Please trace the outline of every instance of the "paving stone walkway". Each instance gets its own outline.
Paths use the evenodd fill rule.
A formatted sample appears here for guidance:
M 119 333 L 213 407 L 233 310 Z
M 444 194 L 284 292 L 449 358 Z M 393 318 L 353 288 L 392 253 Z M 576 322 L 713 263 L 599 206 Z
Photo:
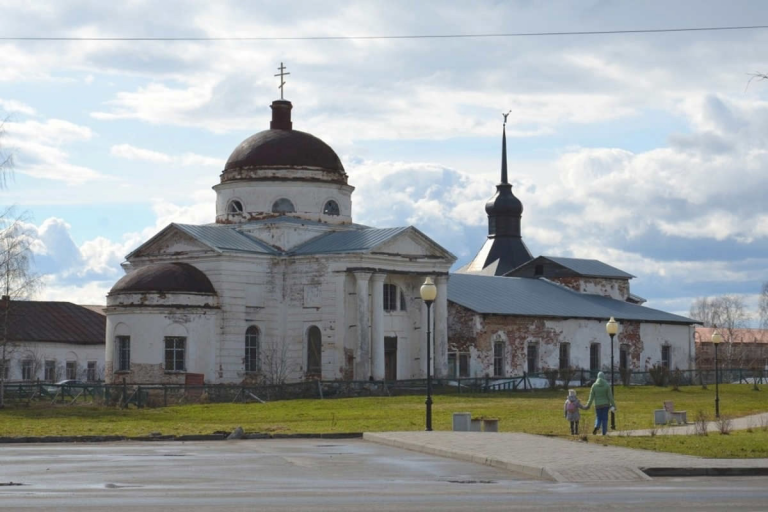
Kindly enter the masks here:
M 440 431 L 426 432 L 405 432 L 364 433 L 364 439 L 373 442 L 426 453 L 502 468 L 536 478 L 560 482 L 640 481 L 650 479 L 644 470 L 654 474 L 680 475 L 733 474 L 753 474 L 758 471 L 768 474 L 768 459 L 711 459 L 675 454 L 600 445 L 521 433 L 460 432 Z
M 655 429 L 646 429 L 608 432 L 612 436 L 639 436 L 662 435 L 696 435 L 695 424 L 691 422 L 694 419 L 688 416 L 689 423 L 685 425 L 680 425 L 660 426 Z M 765 428 L 768 429 L 768 412 L 744 417 L 731 419 L 731 430 L 744 430 L 751 428 L 757 430 Z M 707 422 L 707 431 L 710 433 L 719 433 L 719 426 L 716 421 Z

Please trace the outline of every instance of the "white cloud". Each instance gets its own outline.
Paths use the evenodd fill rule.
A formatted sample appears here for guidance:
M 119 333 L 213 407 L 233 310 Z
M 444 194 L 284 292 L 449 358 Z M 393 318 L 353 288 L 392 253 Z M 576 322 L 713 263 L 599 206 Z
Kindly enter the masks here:
M 221 159 L 209 157 L 192 153 L 186 153 L 176 156 L 169 155 L 165 153 L 155 151 L 136 147 L 128 144 L 113 145 L 110 149 L 110 154 L 116 157 L 131 160 L 140 160 L 165 164 L 173 164 L 185 166 L 223 167 L 223 163 Z
M 36 113 L 35 109 L 30 106 L 18 101 L 14 100 L 5 100 L 0 98 L 0 110 L 4 111 L 10 114 L 14 113 L 18 113 L 26 115 L 35 115 Z

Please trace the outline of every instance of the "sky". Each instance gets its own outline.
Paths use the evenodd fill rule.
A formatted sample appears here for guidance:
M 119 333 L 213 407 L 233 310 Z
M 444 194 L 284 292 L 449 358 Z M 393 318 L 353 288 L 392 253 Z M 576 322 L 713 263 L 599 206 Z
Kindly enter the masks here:
M 523 238 L 533 254 L 598 259 L 633 274 L 632 292 L 648 299 L 648 306 L 684 314 L 696 297 L 737 293 L 753 310 L 762 284 L 768 277 L 768 81 L 750 80 L 750 73 L 768 73 L 768 29 L 664 33 L 466 38 L 218 41 L 0 41 L 0 114 L 6 119 L 0 143 L 14 154 L 15 171 L 0 193 L 0 203 L 24 214 L 33 243 L 35 271 L 45 276 L 38 299 L 104 305 L 107 292 L 120 276 L 125 255 L 171 222 L 211 223 L 215 216 L 213 187 L 230 154 L 244 138 L 269 127 L 271 101 L 279 97 L 277 66 L 287 65 L 285 97 L 293 102 L 293 127 L 320 137 L 339 153 L 353 186 L 353 221 L 377 227 L 414 225 L 459 257 L 455 269 L 469 261 L 482 246 L 488 228 L 483 204 L 494 194 L 500 171 L 502 112 L 511 111 L 507 126 L 510 182 L 524 205 Z M 768 5 L 762 0 L 609 2 L 601 0 L 567 1 L 294 1 L 272 2 L 127 0 L 122 2 L 0 0 L 0 37 L 161 38 L 376 36 L 598 31 L 768 25 Z

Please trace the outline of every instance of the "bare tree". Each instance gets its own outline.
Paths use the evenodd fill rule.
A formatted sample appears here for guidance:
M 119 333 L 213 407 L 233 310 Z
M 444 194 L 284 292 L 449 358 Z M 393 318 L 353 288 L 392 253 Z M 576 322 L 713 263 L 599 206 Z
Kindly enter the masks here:
M 760 329 L 764 330 L 768 329 L 768 281 L 763 283 L 761 292 L 758 299 L 758 311 L 759 323 Z
M 707 327 L 712 327 L 716 325 L 725 332 L 722 333 L 725 338 L 727 334 L 732 334 L 734 329 L 740 329 L 748 327 L 749 315 L 743 298 L 736 295 L 724 295 L 722 296 L 710 298 L 706 297 L 701 297 L 694 300 L 689 312 L 690 317 L 700 321 Z
M 5 188 L 7 178 L 13 170 L 13 156 L 11 151 L 4 146 L 3 141 L 5 134 L 4 127 L 9 118 L 4 117 L 0 122 L 0 189 Z
M 262 349 L 260 355 L 260 370 L 262 381 L 268 385 L 280 385 L 285 383 L 292 368 L 289 362 L 287 344 L 272 341 L 266 344 Z
M 0 305 L 0 321 L 2 325 L 0 329 L 0 408 L 5 407 L 4 397 L 5 383 L 8 360 L 16 345 L 12 335 L 12 328 L 14 323 L 21 320 L 16 313 L 14 305 L 16 301 L 27 299 L 34 295 L 41 285 L 41 278 L 31 271 L 32 254 L 31 247 L 32 239 L 25 232 L 24 228 L 23 217 L 15 216 L 12 209 L 8 209 L 0 218 L 0 286 L 1 290 Z

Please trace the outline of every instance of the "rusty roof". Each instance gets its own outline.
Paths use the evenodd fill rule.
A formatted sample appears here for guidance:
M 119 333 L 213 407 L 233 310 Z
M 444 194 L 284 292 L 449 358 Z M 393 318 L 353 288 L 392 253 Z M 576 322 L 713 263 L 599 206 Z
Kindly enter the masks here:
M 768 344 L 768 330 L 764 329 L 739 329 L 717 328 L 723 338 L 723 342 L 742 343 L 757 343 Z M 696 343 L 705 342 L 711 342 L 711 337 L 716 328 L 710 327 L 696 327 L 694 337 Z
M 66 343 L 89 345 L 105 344 L 106 316 L 85 307 L 68 302 L 46 301 L 9 301 L 8 305 L 9 329 L 8 340 L 14 342 L 43 342 Z M 0 314 L 0 327 L 1 329 L 6 315 Z M 0 302 L 0 307 L 5 306 L 6 302 Z

